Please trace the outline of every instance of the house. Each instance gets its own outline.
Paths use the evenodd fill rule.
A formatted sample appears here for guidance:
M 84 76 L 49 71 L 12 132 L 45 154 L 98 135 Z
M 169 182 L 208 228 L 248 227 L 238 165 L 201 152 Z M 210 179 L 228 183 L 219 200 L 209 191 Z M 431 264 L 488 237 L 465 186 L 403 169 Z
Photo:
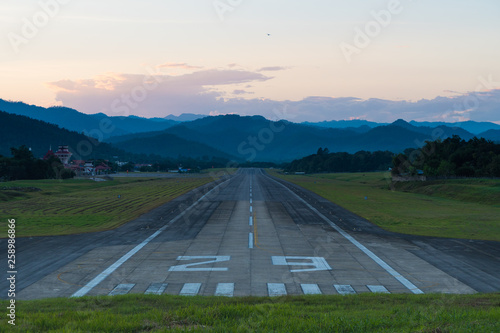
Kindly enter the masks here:
M 104 174 L 109 174 L 112 170 L 113 169 L 106 164 L 105 163 L 101 163 L 99 166 L 95 167 L 95 174 L 99 175 Z
M 86 161 L 84 165 L 83 166 L 84 170 L 84 174 L 89 175 L 94 175 L 95 173 L 95 169 L 92 161 Z

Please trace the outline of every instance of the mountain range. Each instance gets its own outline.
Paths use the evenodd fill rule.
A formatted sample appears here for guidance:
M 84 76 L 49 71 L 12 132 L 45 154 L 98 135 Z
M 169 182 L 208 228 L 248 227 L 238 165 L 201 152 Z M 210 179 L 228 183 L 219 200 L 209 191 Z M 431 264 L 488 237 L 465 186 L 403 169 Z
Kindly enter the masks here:
M 143 118 L 135 116 L 110 117 L 104 114 L 87 115 L 70 108 L 60 107 L 43 108 L 22 103 L 0 100 L 0 110 L 6 112 L 12 116 L 2 116 L 2 127 L 9 129 L 9 139 L 2 135 L 2 148 L 0 154 L 5 154 L 9 147 L 3 147 L 8 144 L 16 146 L 23 144 L 35 145 L 25 140 L 27 131 L 34 126 L 39 130 L 43 128 L 43 140 L 36 142 L 36 152 L 44 146 L 48 148 L 49 144 L 61 144 L 61 131 L 69 130 L 85 134 L 106 142 L 102 144 L 110 154 L 125 156 L 127 152 L 133 154 L 154 154 L 158 156 L 175 158 L 180 155 L 190 157 L 206 159 L 213 157 L 231 159 L 238 161 L 256 161 L 287 162 L 316 152 L 319 147 L 327 148 L 332 152 L 348 152 L 386 150 L 396 153 L 408 148 L 419 148 L 428 140 L 442 139 L 455 135 L 467 140 L 476 136 L 500 142 L 500 125 L 492 123 L 480 123 L 471 121 L 458 123 L 426 123 L 398 120 L 390 124 L 380 124 L 363 120 L 335 121 L 316 123 L 293 123 L 285 120 L 274 122 L 259 116 L 241 116 L 235 115 L 205 116 L 190 114 L 160 118 Z M 36 126 L 32 124 L 33 119 L 41 120 Z M 64 143 L 72 145 L 76 139 Z M 53 139 L 49 137 L 46 133 L 53 133 Z

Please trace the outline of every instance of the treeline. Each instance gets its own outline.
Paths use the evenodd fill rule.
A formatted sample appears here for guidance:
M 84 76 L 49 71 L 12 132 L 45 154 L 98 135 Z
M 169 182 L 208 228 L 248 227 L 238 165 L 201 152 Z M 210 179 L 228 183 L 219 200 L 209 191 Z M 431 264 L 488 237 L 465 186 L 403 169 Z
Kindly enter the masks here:
M 293 161 L 285 167 L 284 172 L 303 172 L 310 173 L 333 172 L 365 172 L 387 170 L 391 167 L 394 154 L 388 151 L 376 151 L 374 152 L 362 151 L 352 154 L 344 152 L 334 153 L 330 153 L 327 148 L 319 148 L 316 154 L 310 155 L 300 159 Z
M 61 162 L 57 157 L 53 156 L 47 160 L 37 159 L 33 156 L 32 152 L 25 145 L 18 148 L 11 148 L 12 157 L 5 157 L 0 154 L 0 180 L 2 181 L 42 179 L 55 179 L 53 178 L 64 179 L 71 178 L 74 176 L 74 172 L 65 168 Z
M 396 155 L 393 160 L 393 174 L 408 175 L 415 175 L 422 173 L 428 176 L 437 176 L 450 177 L 454 176 L 463 177 L 500 177 L 500 145 L 483 138 L 480 139 L 476 138 L 466 141 L 455 135 L 444 140 L 439 140 L 431 142 L 426 142 L 425 146 L 419 149 L 407 149 L 401 154 Z

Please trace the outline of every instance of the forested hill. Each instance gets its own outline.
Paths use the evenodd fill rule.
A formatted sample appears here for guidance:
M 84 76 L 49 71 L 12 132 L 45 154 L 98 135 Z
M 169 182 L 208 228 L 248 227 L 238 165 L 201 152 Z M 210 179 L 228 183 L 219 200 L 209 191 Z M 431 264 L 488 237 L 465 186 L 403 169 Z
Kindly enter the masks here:
M 330 153 L 327 148 L 319 148 L 316 154 L 310 155 L 292 162 L 285 168 L 285 172 L 303 172 L 310 173 L 333 172 L 364 172 L 388 170 L 392 166 L 392 162 L 394 154 L 388 151 L 374 151 L 376 152 L 361 151 L 351 154 L 345 152 L 335 153 Z
M 394 163 L 393 174 L 413 175 L 417 174 L 418 170 L 422 170 L 425 175 L 447 177 L 455 176 L 462 177 L 500 177 L 500 144 L 481 138 L 476 138 L 466 141 L 457 136 L 453 136 L 444 140 L 439 140 L 431 142 L 427 142 L 421 149 L 408 149 L 403 153 L 398 154 L 394 159 Z
M 57 150 L 59 144 L 69 145 L 74 158 L 79 159 L 97 159 L 101 158 L 106 159 L 112 156 L 118 156 L 124 159 L 132 155 L 105 143 L 101 143 L 82 134 L 64 129 L 52 124 L 22 116 L 12 114 L 0 111 L 0 155 L 7 156 L 11 155 L 10 148 L 25 145 L 30 148 L 35 157 L 43 157 L 52 145 L 52 150 Z

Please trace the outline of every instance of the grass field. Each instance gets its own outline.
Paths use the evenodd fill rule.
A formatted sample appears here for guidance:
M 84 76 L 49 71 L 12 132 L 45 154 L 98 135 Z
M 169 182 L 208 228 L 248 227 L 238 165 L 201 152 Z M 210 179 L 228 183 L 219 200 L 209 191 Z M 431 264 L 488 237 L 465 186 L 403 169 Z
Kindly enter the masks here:
M 471 332 L 500 332 L 500 294 L 452 295 L 391 295 L 368 293 L 350 296 L 295 296 L 271 298 L 267 297 L 250 297 L 238 298 L 135 295 L 92 297 L 74 299 L 52 299 L 16 302 L 16 327 L 11 327 L 4 318 L 0 323 L 0 331 L 25 332 L 152 332 L 179 331 L 250 332 Z M 0 305 L 6 312 L 7 302 L 1 301 Z
M 0 227 L 1 235 L 5 237 L 7 228 L 7 219 L 16 219 L 17 224 L 16 233 L 18 237 L 27 236 L 61 235 L 97 231 L 111 229 L 129 221 L 195 188 L 212 181 L 213 177 L 198 177 L 166 178 L 116 178 L 112 181 L 96 182 L 89 180 L 48 180 L 20 181 L 1 183 L 0 189 L 4 187 L 11 188 L 25 188 L 34 187 L 42 190 L 34 192 L 17 190 L 0 190 Z
M 457 238 L 491 240 L 500 241 L 500 180 L 451 180 L 441 181 L 400 183 L 393 185 L 388 177 L 387 173 L 375 173 L 323 174 L 299 176 L 295 175 L 283 175 L 269 169 L 269 173 L 308 189 L 337 204 L 367 219 L 373 223 L 387 230 L 408 234 Z

